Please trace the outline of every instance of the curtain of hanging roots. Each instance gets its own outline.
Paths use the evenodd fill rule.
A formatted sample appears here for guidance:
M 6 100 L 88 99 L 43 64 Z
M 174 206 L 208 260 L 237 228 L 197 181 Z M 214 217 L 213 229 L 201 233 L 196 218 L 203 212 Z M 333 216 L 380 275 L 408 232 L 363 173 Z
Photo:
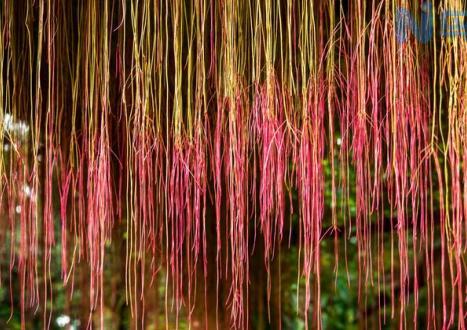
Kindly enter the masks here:
M 352 1 L 280 0 L 128 0 L 82 1 L 3 0 L 0 7 L 0 180 L 2 245 L 10 259 L 9 274 L 18 273 L 19 293 L 10 289 L 11 300 L 19 296 L 23 326 L 26 313 L 53 301 L 51 250 L 60 243 L 62 281 L 72 291 L 76 270 L 85 265 L 89 271 L 89 313 L 99 313 L 98 325 L 103 326 L 104 276 L 107 246 L 122 238 L 114 236 L 115 224 L 125 224 L 125 293 L 135 326 L 143 326 L 144 290 L 155 290 L 151 279 L 163 269 L 166 323 L 169 314 L 189 319 L 195 304 L 203 307 L 206 317 L 223 309 L 233 328 L 249 328 L 250 255 L 257 244 L 263 244 L 268 301 L 271 297 L 271 264 L 281 244 L 286 248 L 292 236 L 292 219 L 297 215 L 298 273 L 305 283 L 298 308 L 307 328 L 321 328 L 322 322 L 320 307 L 320 244 L 328 235 L 334 242 L 335 272 L 346 265 L 348 249 L 355 248 L 358 256 L 358 281 L 350 282 L 363 302 L 370 287 L 389 288 L 390 296 L 378 297 L 378 308 L 391 313 L 380 313 L 380 325 L 397 320 L 399 328 L 416 328 L 420 281 L 427 285 L 427 327 L 465 329 L 467 202 L 467 52 L 466 35 L 440 37 L 440 12 L 466 9 L 465 0 L 445 0 L 421 4 L 404 0 Z M 210 271 L 216 280 L 215 307 L 207 304 L 207 281 Z M 357 244 L 339 250 L 338 239 L 346 241 L 355 236 Z M 435 276 L 441 276 L 442 292 L 435 291 Z M 44 324 L 50 326 L 51 312 L 44 308 Z M 433 40 L 419 40 L 431 26 Z M 447 24 L 465 24 L 462 14 Z M 409 303 L 414 307 L 413 320 L 406 313 Z M 228 295 L 218 297 L 221 286 L 227 288 Z M 395 32 L 408 34 L 402 44 Z M 434 249 L 440 249 L 440 262 L 434 259 Z M 435 320 L 436 310 L 442 310 L 442 320 Z M 216 257 L 207 262 L 210 250 Z M 389 257 L 390 273 L 384 270 Z M 204 290 L 200 300 L 195 290 Z

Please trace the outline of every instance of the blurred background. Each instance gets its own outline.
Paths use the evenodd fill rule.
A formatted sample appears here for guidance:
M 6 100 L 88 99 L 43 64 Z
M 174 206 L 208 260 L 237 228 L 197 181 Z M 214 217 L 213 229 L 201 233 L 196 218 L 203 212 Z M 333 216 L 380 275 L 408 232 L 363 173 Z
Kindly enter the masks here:
M 397 237 L 392 237 L 393 246 L 391 246 L 391 222 L 389 208 L 384 219 L 384 226 L 380 228 L 384 247 L 378 254 L 377 235 L 372 236 L 373 263 L 359 276 L 359 265 L 356 236 L 352 224 L 355 220 L 355 201 L 350 197 L 347 220 L 343 216 L 343 212 L 338 212 L 339 231 L 336 241 L 331 228 L 330 204 L 326 205 L 321 244 L 321 295 L 322 325 L 324 329 L 394 329 L 399 327 L 398 312 L 398 266 Z M 204 279 L 200 261 L 196 283 L 197 287 L 194 308 L 189 319 L 186 301 L 177 315 L 170 286 L 166 287 L 165 260 L 145 260 L 148 268 L 153 261 L 158 264 L 157 271 L 152 278 L 145 277 L 144 299 L 139 300 L 136 321 L 131 316 L 132 311 L 126 303 L 125 281 L 126 223 L 115 223 L 112 243 L 107 244 L 105 254 L 104 289 L 104 318 L 107 329 L 159 329 L 167 327 L 185 329 L 205 328 L 206 316 L 209 330 L 216 327 L 216 286 L 215 269 L 216 247 L 214 211 L 211 206 L 207 215 L 208 231 L 208 272 L 206 296 L 207 312 L 205 316 Z M 283 240 L 276 248 L 276 253 L 268 276 L 264 263 L 262 235 L 257 235 L 256 243 L 250 239 L 250 279 L 247 312 L 251 329 L 303 329 L 305 325 L 304 305 L 305 281 L 299 274 L 298 215 L 292 214 L 285 224 L 286 231 Z M 53 297 L 44 305 L 42 300 L 37 310 L 26 309 L 26 329 L 42 329 L 47 321 L 51 329 L 82 329 L 91 324 L 98 328 L 100 315 L 99 310 L 90 313 L 89 289 L 89 269 L 86 262 L 77 263 L 68 284 L 64 286 L 61 274 L 60 218 L 55 221 L 56 244 L 53 249 L 50 268 Z M 8 230 L 1 230 L 2 241 L 0 259 L 1 280 L 0 293 L 0 329 L 21 329 L 19 277 L 14 266 L 10 271 L 10 248 L 11 238 Z M 407 309 L 407 328 L 413 328 L 412 318 L 416 318 L 420 329 L 426 328 L 428 299 L 424 270 L 419 268 L 419 311 L 414 315 L 414 303 L 412 294 Z M 220 329 L 229 329 L 229 306 L 223 304 L 229 293 L 228 287 L 222 287 L 222 280 L 219 292 L 218 324 Z M 435 275 L 435 303 L 440 307 L 441 289 L 439 255 L 440 242 L 434 241 Z M 43 251 L 39 251 L 38 287 L 40 291 L 44 284 L 42 258 Z M 330 201 L 331 187 L 326 186 L 326 201 Z M 435 317 L 440 322 L 442 309 L 438 308 Z M 250 227 L 251 233 L 258 224 L 251 219 Z M 292 204 L 297 203 L 297 196 L 295 191 L 292 195 Z M 325 163 L 326 175 L 330 176 L 330 165 Z M 313 309 L 313 298 L 308 317 L 311 321 Z M 372 228 L 377 228 L 377 219 L 372 219 Z M 413 261 L 413 251 L 409 248 L 409 258 Z M 336 267 L 335 248 L 339 254 Z M 338 195 L 340 201 L 343 193 L 339 188 Z M 271 289 L 268 300 L 268 281 Z M 394 278 L 391 286 L 391 271 Z M 339 201 L 337 211 L 342 206 Z M 22 210 L 16 210 L 18 216 Z M 350 173 L 351 181 L 354 174 Z

